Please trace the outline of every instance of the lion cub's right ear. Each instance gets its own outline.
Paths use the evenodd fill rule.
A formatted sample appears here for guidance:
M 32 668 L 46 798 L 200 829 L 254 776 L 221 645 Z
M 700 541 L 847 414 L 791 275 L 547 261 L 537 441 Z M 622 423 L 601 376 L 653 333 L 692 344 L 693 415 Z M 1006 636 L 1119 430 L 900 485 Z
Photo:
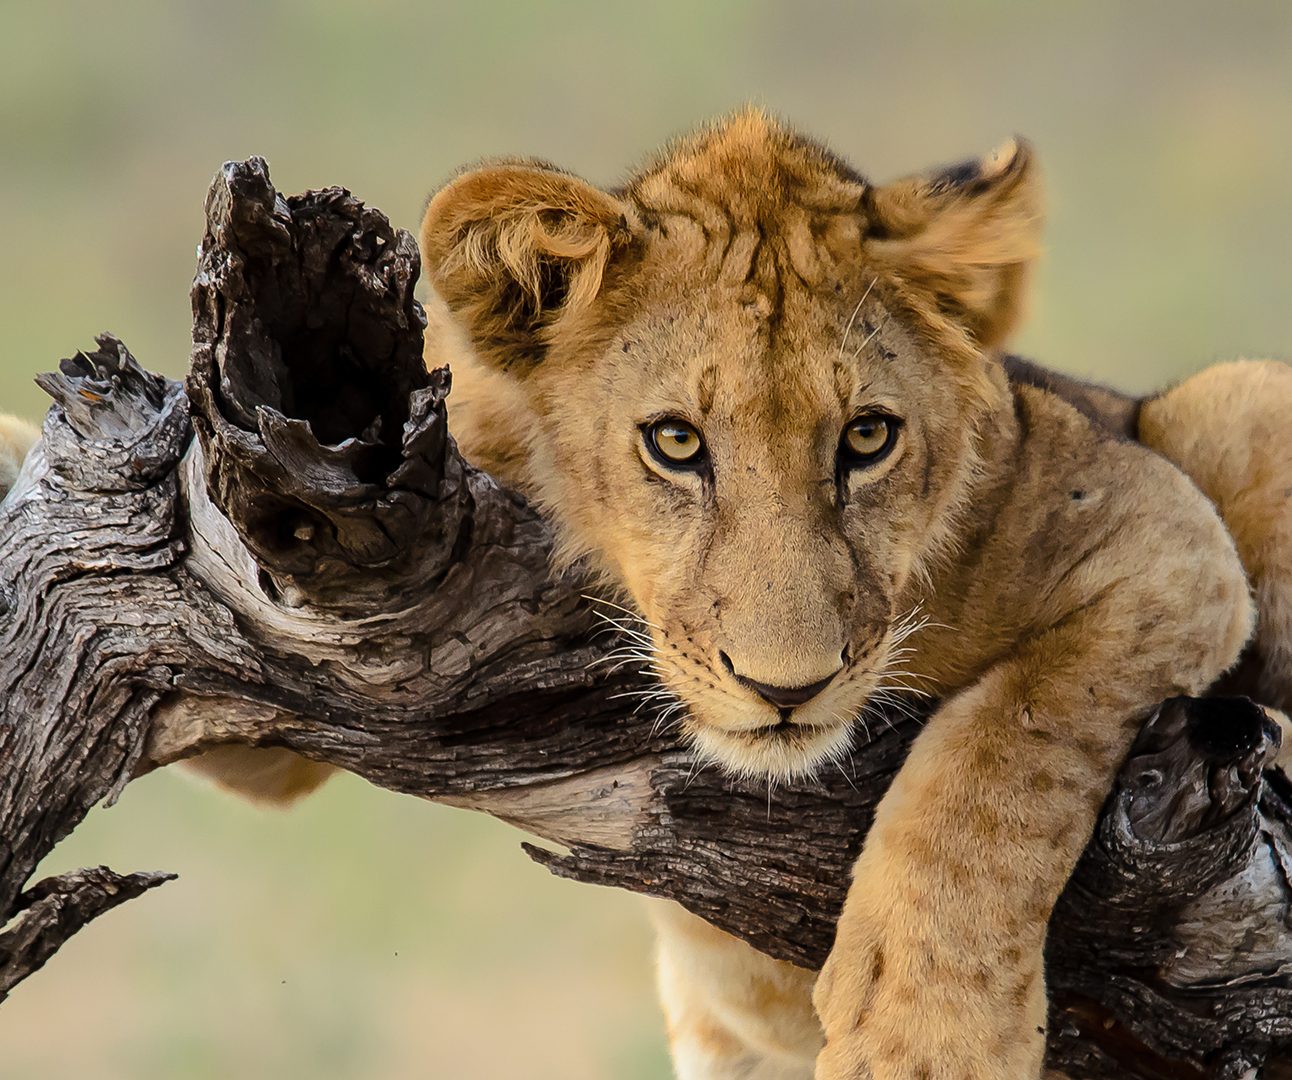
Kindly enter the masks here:
M 457 177 L 430 200 L 421 229 L 421 249 L 429 281 L 467 333 L 479 358 L 502 367 L 527 366 L 541 359 L 560 325 L 573 313 L 586 309 L 600 291 L 612 257 L 631 246 L 637 222 L 632 206 L 568 174 L 536 163 L 490 165 Z
M 1033 152 L 1026 142 L 1014 139 L 988 157 L 933 173 L 914 176 L 867 191 L 869 225 L 866 246 L 871 259 L 930 296 L 941 311 L 958 322 L 986 349 L 999 348 L 1018 322 L 1025 299 L 1027 273 L 1039 254 L 1043 195 Z

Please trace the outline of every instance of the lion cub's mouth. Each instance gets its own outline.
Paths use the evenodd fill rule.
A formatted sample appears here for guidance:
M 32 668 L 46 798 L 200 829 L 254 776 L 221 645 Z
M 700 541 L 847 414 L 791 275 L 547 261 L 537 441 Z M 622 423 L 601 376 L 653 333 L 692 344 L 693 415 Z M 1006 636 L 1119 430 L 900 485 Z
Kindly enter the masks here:
M 731 735 L 752 742 L 762 739 L 772 739 L 784 742 L 802 738 L 815 731 L 834 728 L 838 722 L 812 722 L 797 720 L 790 717 L 783 717 L 778 720 L 759 727 L 744 730 L 726 731 Z
M 810 777 L 826 762 L 843 759 L 852 746 L 853 724 L 841 720 L 805 721 L 784 717 L 756 727 L 731 728 L 691 716 L 685 726 L 691 741 L 702 758 L 714 762 L 728 772 L 744 777 L 785 780 Z

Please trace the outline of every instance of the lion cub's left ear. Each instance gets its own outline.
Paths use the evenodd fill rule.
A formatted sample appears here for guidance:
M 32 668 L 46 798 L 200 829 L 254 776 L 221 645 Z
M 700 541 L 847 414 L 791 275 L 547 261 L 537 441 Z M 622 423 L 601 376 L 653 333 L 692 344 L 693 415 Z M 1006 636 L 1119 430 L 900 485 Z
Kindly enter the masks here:
M 421 247 L 429 281 L 465 330 L 479 359 L 521 374 L 542 358 L 555 335 L 571 314 L 586 310 L 601 290 L 613 257 L 631 247 L 636 216 L 629 204 L 569 174 L 542 163 L 522 162 L 485 166 L 459 176 L 431 198 L 421 228 Z
M 1022 312 L 1028 270 L 1039 253 L 1042 216 L 1041 185 L 1030 144 L 1016 138 L 985 158 L 964 163 L 930 175 L 915 176 L 867 191 L 868 220 L 865 246 L 869 257 L 889 272 L 930 296 L 942 312 L 965 328 L 985 350 L 998 348 L 1015 326 Z

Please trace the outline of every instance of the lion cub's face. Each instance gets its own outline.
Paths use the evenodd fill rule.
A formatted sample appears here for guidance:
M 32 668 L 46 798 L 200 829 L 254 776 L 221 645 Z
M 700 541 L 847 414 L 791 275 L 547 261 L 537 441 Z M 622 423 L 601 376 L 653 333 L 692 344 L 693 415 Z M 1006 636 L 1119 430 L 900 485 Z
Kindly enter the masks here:
M 739 772 L 777 776 L 805 772 L 848 747 L 858 717 L 889 688 L 903 686 L 901 641 L 918 623 L 918 582 L 954 537 L 954 518 L 976 466 L 975 427 L 996 387 L 985 354 L 1017 305 L 971 273 L 962 283 L 982 294 L 971 307 L 963 296 L 921 287 L 925 252 L 910 240 L 931 231 L 918 195 L 963 209 L 1021 171 L 1017 156 L 960 175 L 981 190 L 974 197 L 939 180 L 889 189 L 889 203 L 827 155 L 758 116 L 746 115 L 680 149 L 617 197 L 551 170 L 509 165 L 467 175 L 432 200 L 422 238 L 436 289 L 465 328 L 477 361 L 495 374 L 473 380 L 471 430 L 497 445 L 482 416 L 505 407 L 494 423 L 515 429 L 504 457 L 521 463 L 516 476 L 558 521 L 569 555 L 590 555 L 630 596 L 650 641 L 642 656 L 658 676 L 686 730 L 703 752 Z M 1017 262 L 986 262 L 997 277 L 1017 276 Z
M 788 290 L 778 307 L 764 292 L 719 284 L 689 288 L 652 272 L 642 311 L 588 360 L 533 375 L 542 388 L 530 459 L 533 482 L 580 550 L 592 550 L 628 592 L 650 631 L 652 669 L 680 703 L 681 721 L 703 751 L 738 770 L 779 775 L 801 771 L 846 748 L 856 718 L 884 683 L 901 685 L 899 641 L 912 624 L 910 579 L 942 531 L 947 499 L 968 453 L 954 384 L 883 308 L 863 276 L 849 276 L 839 293 Z M 676 225 L 648 258 L 665 266 L 687 265 Z

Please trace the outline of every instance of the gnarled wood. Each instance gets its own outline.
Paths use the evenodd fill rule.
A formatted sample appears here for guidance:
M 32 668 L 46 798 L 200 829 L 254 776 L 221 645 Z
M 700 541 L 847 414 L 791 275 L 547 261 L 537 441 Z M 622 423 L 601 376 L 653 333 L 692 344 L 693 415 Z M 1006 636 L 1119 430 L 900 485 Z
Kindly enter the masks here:
M 602 664 L 616 638 L 577 578 L 548 575 L 549 531 L 525 502 L 461 459 L 446 428 L 447 373 L 422 369 L 415 245 L 340 188 L 284 199 L 272 189 L 263 160 L 225 165 L 212 184 L 194 294 L 194 358 L 186 388 L 144 372 L 114 338 L 41 380 L 54 399 L 41 444 L 0 509 L 0 928 L 0 989 L 13 985 L 106 904 L 159 879 L 89 876 L 27 887 L 38 861 L 100 800 L 112 797 L 132 776 L 220 744 L 279 745 L 395 790 L 483 810 L 566 846 L 565 852 L 530 851 L 556 873 L 671 898 L 773 955 L 812 967 L 824 959 L 861 837 L 919 722 L 898 715 L 836 770 L 774 791 L 696 767 L 685 747 L 632 712 L 646 676 Z M 1239 1077 L 1292 1051 L 1292 790 L 1271 765 L 1279 732 L 1244 698 L 1165 702 L 1145 728 L 1051 926 L 1052 1062 L 1079 1077 Z
M 121 875 L 101 866 L 76 871 L 45 879 L 19 897 L 12 926 L 0 935 L 0 1003 L 15 985 L 42 967 L 70 936 L 97 916 L 175 877 L 168 873 L 156 872 Z

